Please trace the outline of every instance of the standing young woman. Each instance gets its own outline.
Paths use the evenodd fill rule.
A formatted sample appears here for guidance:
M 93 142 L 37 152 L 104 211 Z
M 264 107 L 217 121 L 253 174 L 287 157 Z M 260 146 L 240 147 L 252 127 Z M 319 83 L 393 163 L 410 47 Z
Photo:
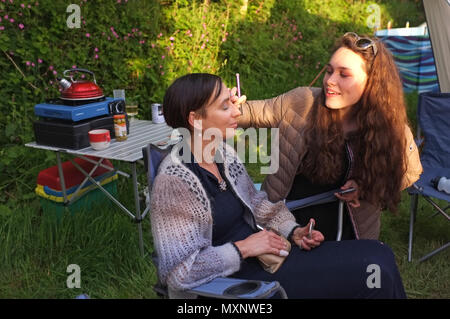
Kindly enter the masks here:
M 336 188 L 356 188 L 355 192 L 337 196 L 347 202 L 343 228 L 343 239 L 377 239 L 379 235 L 381 209 L 395 211 L 401 197 L 401 191 L 418 179 L 422 171 L 419 154 L 407 121 L 402 85 L 392 56 L 381 42 L 352 33 L 347 33 L 340 40 L 326 68 L 322 88 L 299 87 L 272 99 L 248 102 L 242 106 L 244 111 L 238 122 L 241 127 L 274 127 L 280 129 L 280 160 L 278 172 L 267 177 L 262 186 L 271 201 L 298 199 Z M 326 240 L 336 240 L 337 202 L 305 208 L 294 212 L 297 222 L 303 225 L 311 217 L 317 221 L 316 227 L 324 234 Z
M 187 290 L 221 276 L 233 276 L 238 278 L 280 282 L 289 298 L 406 298 L 405 293 L 392 251 L 385 245 L 375 240 L 348 241 L 323 243 L 323 235 L 315 230 L 308 239 L 308 225 L 300 227 L 282 201 L 273 203 L 268 200 L 265 192 L 258 192 L 233 148 L 226 144 L 223 139 L 234 135 L 240 113 L 238 105 L 234 103 L 229 91 L 219 77 L 209 74 L 189 74 L 178 79 L 168 88 L 164 100 L 164 114 L 167 124 L 186 133 L 183 141 L 173 147 L 171 153 L 162 161 L 153 185 L 151 199 L 151 224 L 154 244 L 159 258 L 158 269 L 161 281 L 168 286 L 170 297 L 184 298 L 189 297 Z M 287 257 L 275 274 L 265 271 L 256 257 L 268 253 Z M 379 265 L 380 287 L 369 287 L 367 267 L 373 264 Z M 292 241 L 292 249 L 287 253 L 288 247 L 278 234 L 266 229 L 273 229 Z M 209 130 L 215 130 L 214 135 L 209 135 Z M 265 229 L 260 232 L 257 225 Z

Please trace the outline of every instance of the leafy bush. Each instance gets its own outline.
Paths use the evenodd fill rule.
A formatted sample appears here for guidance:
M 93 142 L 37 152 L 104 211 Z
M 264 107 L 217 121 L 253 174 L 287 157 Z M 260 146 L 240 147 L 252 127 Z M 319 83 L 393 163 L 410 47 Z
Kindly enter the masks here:
M 206 72 L 220 74 L 230 86 L 234 84 L 234 76 L 238 71 L 241 76 L 242 90 L 250 99 L 270 97 L 300 85 L 309 85 L 329 58 L 330 49 L 338 36 L 349 30 L 365 34 L 372 31 L 366 26 L 368 2 L 344 0 L 286 0 L 198 1 L 176 0 L 169 1 L 143 0 L 78 1 L 81 15 L 80 28 L 68 28 L 68 22 L 73 22 L 73 11 L 67 12 L 69 3 L 63 1 L 37 0 L 30 1 L 0 0 L 0 94 L 3 98 L 0 120 L 0 205 L 10 198 L 21 199 L 31 192 L 37 172 L 55 162 L 53 155 L 24 148 L 23 144 L 33 140 L 32 122 L 35 118 L 33 108 L 35 104 L 60 96 L 59 87 L 56 79 L 64 70 L 76 67 L 88 69 L 95 73 L 97 81 L 108 97 L 115 88 L 125 88 L 127 97 L 140 103 L 140 118 L 150 119 L 149 103 L 161 101 L 166 88 L 177 77 L 188 72 Z M 379 1 L 384 25 L 389 20 L 400 23 L 403 16 L 407 16 L 412 26 L 423 22 L 423 14 L 418 1 Z

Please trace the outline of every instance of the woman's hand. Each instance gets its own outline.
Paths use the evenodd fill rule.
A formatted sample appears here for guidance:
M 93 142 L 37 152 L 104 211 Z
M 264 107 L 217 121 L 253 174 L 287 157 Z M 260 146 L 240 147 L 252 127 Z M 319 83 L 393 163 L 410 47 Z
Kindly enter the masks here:
M 288 254 L 286 245 L 282 238 L 278 235 L 271 231 L 265 230 L 261 231 L 253 234 L 243 240 L 235 242 L 235 246 L 236 245 L 240 251 L 243 258 L 251 257 L 255 257 L 267 253 L 269 253 L 281 256 L 287 256 Z
M 349 188 L 353 188 L 357 190 L 355 191 L 344 194 L 335 193 L 335 195 L 338 199 L 346 201 L 350 206 L 356 208 L 360 206 L 359 197 L 359 188 L 357 183 L 353 180 L 348 180 L 341 188 L 341 190 L 345 190 Z
M 230 89 L 230 100 L 233 104 L 238 105 L 239 105 L 246 102 L 246 97 L 245 95 L 241 95 L 241 97 L 239 97 L 236 95 L 237 89 L 236 87 L 232 87 L 234 88 Z
M 320 245 L 321 242 L 324 241 L 324 237 L 321 232 L 316 230 L 312 230 L 311 237 L 309 237 L 309 230 L 311 222 L 315 224 L 314 219 L 310 219 L 309 223 L 304 227 L 295 228 L 292 238 L 297 245 L 302 249 L 306 250 L 310 250 Z

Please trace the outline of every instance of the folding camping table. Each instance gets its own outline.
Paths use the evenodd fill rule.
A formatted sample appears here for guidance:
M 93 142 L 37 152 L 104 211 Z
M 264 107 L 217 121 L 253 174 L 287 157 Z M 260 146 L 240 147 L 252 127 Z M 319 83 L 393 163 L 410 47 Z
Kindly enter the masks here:
M 139 246 L 141 254 L 144 255 L 142 228 L 141 222 L 149 210 L 148 205 L 141 215 L 136 167 L 137 162 L 142 163 L 142 148 L 151 143 L 156 143 L 169 141 L 172 129 L 164 123 L 160 124 L 154 124 L 150 121 L 140 120 L 133 119 L 130 123 L 130 133 L 126 141 L 117 141 L 113 138 L 109 147 L 101 151 L 96 151 L 91 146 L 77 150 L 41 145 L 34 142 L 28 143 L 24 146 L 40 149 L 52 151 L 56 153 L 57 163 L 65 206 L 69 205 L 78 198 L 77 194 L 82 188 L 85 183 L 89 180 L 123 211 L 131 217 L 138 224 L 139 240 Z M 121 161 L 130 163 L 135 205 L 135 214 L 128 209 L 106 190 L 90 175 L 100 166 L 109 170 L 116 170 L 101 163 L 105 159 Z M 96 165 L 90 172 L 85 172 L 76 162 L 71 159 L 72 164 L 86 177 L 69 201 L 67 196 L 64 177 L 61 160 L 60 153 L 64 153 L 79 157 Z M 129 178 L 130 174 L 117 170 L 115 171 L 119 174 Z M 92 156 L 100 158 L 96 161 L 85 156 Z

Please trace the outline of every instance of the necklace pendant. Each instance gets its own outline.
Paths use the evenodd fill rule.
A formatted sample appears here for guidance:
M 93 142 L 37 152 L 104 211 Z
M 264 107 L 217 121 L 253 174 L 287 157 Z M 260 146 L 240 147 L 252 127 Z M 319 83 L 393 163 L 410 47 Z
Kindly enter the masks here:
M 219 182 L 219 187 L 221 191 L 226 191 L 227 187 L 225 180 L 221 180 L 223 181 Z

